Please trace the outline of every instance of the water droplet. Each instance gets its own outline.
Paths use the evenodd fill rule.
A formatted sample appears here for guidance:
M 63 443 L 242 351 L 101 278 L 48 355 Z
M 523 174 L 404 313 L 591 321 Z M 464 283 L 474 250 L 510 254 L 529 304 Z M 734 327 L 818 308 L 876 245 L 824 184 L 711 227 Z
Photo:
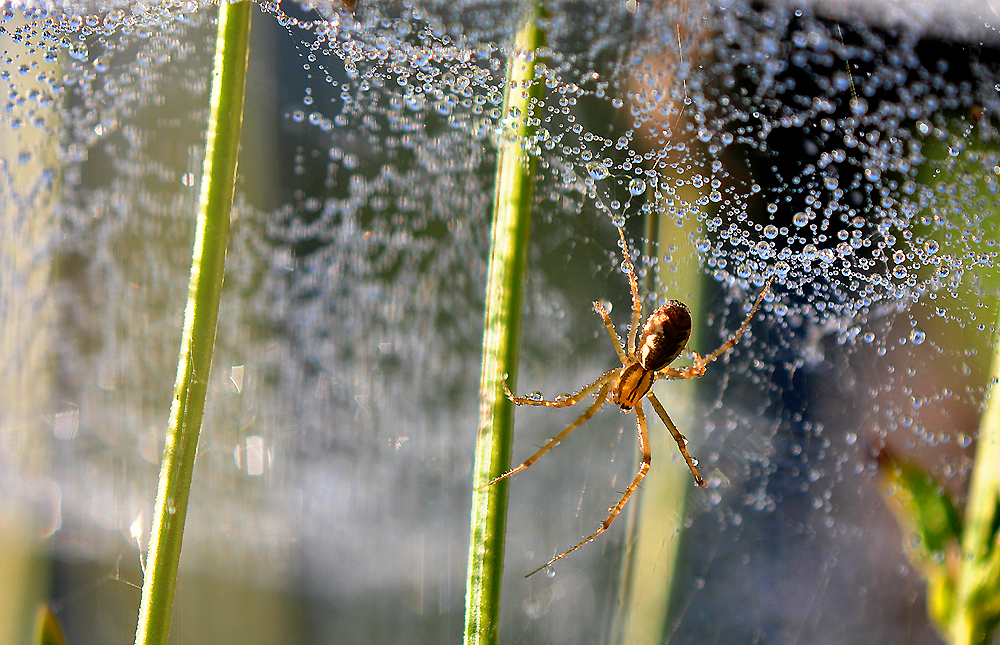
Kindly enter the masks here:
M 926 336 L 925 332 L 915 327 L 910 334 L 910 339 L 913 344 L 918 345 L 922 344 L 925 340 Z
M 596 161 L 591 161 L 586 164 L 586 168 L 591 178 L 598 180 L 603 180 L 610 174 L 608 168 L 604 163 Z
M 777 237 L 779 232 L 777 227 L 773 224 L 765 227 L 763 231 L 765 237 L 769 239 L 773 239 Z
M 86 43 L 77 41 L 69 47 L 69 54 L 72 58 L 83 61 L 87 60 L 89 56 L 89 51 Z
M 766 260 L 770 258 L 772 254 L 772 248 L 771 244 L 765 241 L 761 240 L 755 245 L 754 250 L 755 254 L 762 259 Z
M 793 217 L 793 224 L 798 227 L 804 226 L 808 223 L 809 219 L 807 213 L 803 212 L 797 212 Z
M 643 179 L 639 178 L 633 178 L 630 183 L 628 188 L 630 193 L 634 196 L 638 196 L 644 194 L 646 190 L 646 183 Z

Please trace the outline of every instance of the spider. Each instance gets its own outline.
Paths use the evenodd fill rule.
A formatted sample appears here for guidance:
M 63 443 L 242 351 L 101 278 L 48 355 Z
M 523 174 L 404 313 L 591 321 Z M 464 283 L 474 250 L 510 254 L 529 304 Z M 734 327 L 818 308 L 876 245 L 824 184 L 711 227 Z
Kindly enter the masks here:
M 651 389 L 657 379 L 688 379 L 700 377 L 706 373 L 707 366 L 735 346 L 751 321 L 773 282 L 773 276 L 768 280 L 743 323 L 732 338 L 706 357 L 693 353 L 693 365 L 681 369 L 668 366 L 684 351 L 691 334 L 692 320 L 688 306 L 674 299 L 656 309 L 645 322 L 637 346 L 636 338 L 641 316 L 641 305 L 637 281 L 623 230 L 618 226 L 624 256 L 623 265 L 629 277 L 632 303 L 632 315 L 626 354 L 609 315 L 599 301 L 592 304 L 602 319 L 623 366 L 609 370 L 575 394 L 546 400 L 537 395 L 527 396 L 513 396 L 504 381 L 504 391 L 513 404 L 561 408 L 575 405 L 596 391 L 595 400 L 585 412 L 565 429 L 550 440 L 519 466 L 488 482 L 488 486 L 526 469 L 593 416 L 610 400 L 625 413 L 635 412 L 641 462 L 638 472 L 616 505 L 610 508 L 608 517 L 598 529 L 574 546 L 558 555 L 525 576 L 529 577 L 580 548 L 608 529 L 650 469 L 651 455 L 647 435 L 646 417 L 641 404 L 643 398 L 647 399 L 674 439 L 698 486 L 707 486 L 686 448 L 687 440 L 679 431 Z

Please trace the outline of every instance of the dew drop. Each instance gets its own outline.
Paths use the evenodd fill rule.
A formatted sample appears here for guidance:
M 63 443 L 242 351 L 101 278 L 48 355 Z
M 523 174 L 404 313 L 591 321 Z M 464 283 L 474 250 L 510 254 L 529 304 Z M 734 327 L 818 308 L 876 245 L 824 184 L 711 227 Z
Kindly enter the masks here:
M 762 259 L 766 260 L 770 258 L 772 254 L 772 248 L 771 244 L 765 241 L 761 240 L 755 245 L 754 250 L 755 254 Z
M 925 332 L 917 328 L 916 328 L 911 331 L 910 336 L 910 340 L 914 345 L 918 345 L 923 344 L 926 338 Z
M 634 196 L 638 196 L 644 194 L 646 190 L 646 183 L 643 179 L 639 178 L 633 178 L 630 183 L 628 188 L 630 193 Z
M 604 163 L 596 161 L 591 161 L 586 164 L 586 168 L 591 178 L 598 180 L 603 180 L 610 174 L 608 168 Z
M 764 236 L 769 239 L 775 239 L 778 235 L 779 231 L 777 227 L 773 224 L 765 227 L 763 231 Z
M 86 61 L 89 55 L 89 51 L 85 42 L 74 42 L 69 49 L 69 55 L 76 60 Z

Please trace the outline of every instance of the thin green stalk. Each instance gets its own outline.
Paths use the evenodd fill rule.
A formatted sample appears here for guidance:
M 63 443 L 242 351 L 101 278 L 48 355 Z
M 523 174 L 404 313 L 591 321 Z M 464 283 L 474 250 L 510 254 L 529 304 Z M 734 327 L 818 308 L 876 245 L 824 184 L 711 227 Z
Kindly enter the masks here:
M 193 471 L 198 445 L 215 342 L 234 190 L 239 143 L 242 124 L 251 10 L 252 3 L 246 1 L 233 4 L 222 3 L 220 7 L 206 150 L 187 304 L 175 386 L 155 506 L 135 641 L 136 645 L 163 645 L 167 643 L 185 520 Z
M 994 335 L 990 393 L 980 424 L 973 470 L 971 477 L 961 542 L 962 555 L 955 587 L 955 601 L 949 628 L 948 639 L 951 645 L 981 645 L 990 642 L 1000 614 L 1000 549 L 997 522 L 1000 515 L 1000 391 L 996 388 L 1000 374 L 1000 340 Z M 1000 330 L 1000 319 L 996 326 Z
M 653 464 L 643 483 L 639 504 L 631 510 L 635 522 L 634 531 L 630 532 L 619 592 L 619 612 L 613 624 L 609 642 L 633 645 L 651 645 L 669 640 L 670 597 L 675 581 L 678 553 L 683 537 L 684 510 L 689 493 L 697 489 L 683 460 L 678 459 L 676 446 L 659 420 L 650 420 L 649 427 Z M 669 197 L 653 194 L 658 206 L 647 214 L 645 233 L 648 244 L 646 255 L 654 255 L 652 240 L 658 240 L 658 248 L 672 248 L 670 272 L 658 264 L 661 283 L 669 290 L 657 296 L 681 299 L 689 306 L 696 321 L 687 347 L 704 353 L 715 349 L 702 343 L 704 335 L 699 314 L 703 311 L 702 276 L 698 253 L 692 242 L 698 222 L 689 219 L 680 228 L 673 217 L 661 216 Z M 687 438 L 696 440 L 690 446 L 697 459 L 698 427 L 690 422 L 698 417 L 694 414 L 699 380 L 661 382 L 656 388 L 656 394 Z M 693 204 L 701 193 L 682 186 L 674 194 Z M 645 288 L 647 293 L 655 288 L 655 269 L 649 269 Z M 650 314 L 648 305 L 643 314 Z
M 534 82 L 535 54 L 545 37 L 539 26 L 542 10 L 541 3 L 532 0 L 517 33 L 514 51 L 507 66 L 503 118 L 503 134 L 499 143 L 491 247 L 486 298 L 481 387 L 481 418 L 477 440 L 468 571 L 465 645 L 489 645 L 497 642 L 508 494 L 507 480 L 486 488 L 488 482 L 503 474 L 510 466 L 513 422 L 513 407 L 503 391 L 503 379 L 514 389 L 517 374 L 524 282 L 534 186 L 535 161 L 524 146 L 535 130 L 528 120 L 541 93 L 540 84 Z

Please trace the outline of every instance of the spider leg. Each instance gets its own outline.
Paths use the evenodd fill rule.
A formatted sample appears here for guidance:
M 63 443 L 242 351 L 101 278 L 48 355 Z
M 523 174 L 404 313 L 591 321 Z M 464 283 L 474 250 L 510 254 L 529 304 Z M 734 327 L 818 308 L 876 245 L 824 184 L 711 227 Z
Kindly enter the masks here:
M 594 415 L 606 402 L 607 396 L 612 386 L 612 382 L 609 378 L 605 383 L 598 394 L 595 402 L 576 420 L 549 441 L 519 466 L 490 481 L 483 487 L 491 485 L 529 467 L 546 453 Z
M 674 439 L 692 474 L 698 486 L 702 487 L 707 486 L 700 475 L 686 447 L 687 443 L 686 439 L 680 432 L 672 421 L 664 408 L 652 392 L 648 392 L 647 396 L 655 411 Z
M 639 447 L 642 456 L 639 470 L 631 483 L 627 488 L 618 503 L 613 507 L 609 509 L 609 515 L 596 531 L 574 546 L 553 558 L 524 577 L 528 577 L 547 567 L 588 543 L 609 528 L 614 519 L 619 515 L 629 498 L 638 487 L 650 468 L 651 454 L 648 441 L 646 419 L 640 401 L 634 408 L 636 419 Z
M 688 379 L 700 377 L 706 372 L 707 366 L 735 346 L 750 323 L 768 291 L 774 279 L 773 275 L 768 281 L 752 307 L 747 317 L 732 338 L 706 357 L 701 357 L 698 353 L 693 353 L 693 365 L 683 368 L 666 367 L 657 373 L 657 378 L 680 379 Z
M 593 304 L 595 311 L 601 316 L 611 338 L 618 355 L 623 364 L 627 362 L 627 357 L 621 345 L 620 339 L 618 337 L 613 324 L 608 314 L 599 301 L 595 301 Z
M 736 344 L 753 318 L 769 289 L 774 279 L 773 275 L 766 283 L 761 293 L 758 297 L 745 320 L 734 336 L 727 342 L 705 358 L 704 362 L 706 365 L 714 361 Z
M 686 379 L 697 378 L 703 375 L 706 371 L 708 362 L 696 353 L 693 353 L 693 359 L 694 363 L 690 366 L 682 368 L 676 368 L 668 367 L 663 369 L 657 373 L 657 379 L 665 378 L 668 379 Z
M 622 228 L 618 227 L 619 232 L 622 244 L 623 256 L 623 265 L 628 273 L 632 302 L 632 318 L 631 327 L 629 331 L 627 349 L 629 356 L 634 355 L 635 351 L 635 345 L 637 332 L 641 321 L 641 302 L 638 290 L 637 280 L 631 260 L 624 232 Z
M 563 399 L 551 400 L 547 400 L 539 398 L 532 398 L 528 396 L 517 396 L 512 393 L 507 386 L 505 381 L 503 381 L 504 390 L 508 398 L 516 405 L 529 405 L 551 407 L 559 408 L 572 406 L 579 402 L 606 382 L 610 382 L 613 376 L 617 375 L 621 368 L 615 368 L 603 374 L 597 379 L 583 388 L 575 394 Z

